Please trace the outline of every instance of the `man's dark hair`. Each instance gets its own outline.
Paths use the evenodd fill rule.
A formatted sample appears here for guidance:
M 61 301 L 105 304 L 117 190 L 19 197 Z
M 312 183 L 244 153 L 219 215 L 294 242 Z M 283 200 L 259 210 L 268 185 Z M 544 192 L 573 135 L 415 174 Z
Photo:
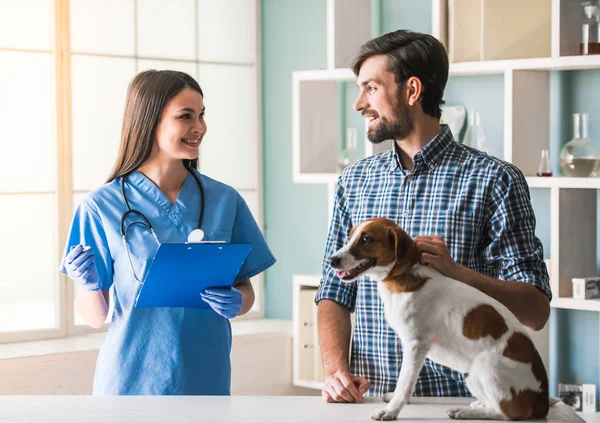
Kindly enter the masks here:
M 411 77 L 416 77 L 420 79 L 423 85 L 423 91 L 421 95 L 421 106 L 424 113 L 437 118 L 441 118 L 441 107 L 444 103 L 443 94 L 448 78 L 449 66 L 447 53 L 443 45 L 434 36 L 405 30 L 398 30 L 373 39 L 362 45 L 359 56 L 355 59 L 352 65 L 353 72 L 357 77 L 363 63 L 372 56 L 383 55 L 388 57 L 388 70 L 394 74 L 396 83 L 400 86 Z

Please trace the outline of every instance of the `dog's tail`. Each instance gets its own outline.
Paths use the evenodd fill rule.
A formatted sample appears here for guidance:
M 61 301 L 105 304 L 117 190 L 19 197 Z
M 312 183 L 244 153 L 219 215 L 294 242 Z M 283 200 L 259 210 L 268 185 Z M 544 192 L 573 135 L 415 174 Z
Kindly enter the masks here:
M 549 400 L 549 405 L 552 406 L 553 406 L 562 401 L 560 398 L 552 397 L 550 397 Z

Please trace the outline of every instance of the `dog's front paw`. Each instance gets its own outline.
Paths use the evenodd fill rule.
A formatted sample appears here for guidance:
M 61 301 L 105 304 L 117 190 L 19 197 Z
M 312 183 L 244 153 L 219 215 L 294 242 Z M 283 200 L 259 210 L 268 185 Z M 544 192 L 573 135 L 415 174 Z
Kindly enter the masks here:
M 463 407 L 455 407 L 448 410 L 447 411 L 448 416 L 453 419 L 462 419 L 462 412 L 467 408 Z
M 384 402 L 389 403 L 392 399 L 394 395 L 394 392 L 389 392 L 383 395 L 383 400 Z
M 371 419 L 379 421 L 383 420 L 387 421 L 392 420 L 396 420 L 400 410 L 390 409 L 386 407 L 386 408 L 379 410 L 372 414 Z

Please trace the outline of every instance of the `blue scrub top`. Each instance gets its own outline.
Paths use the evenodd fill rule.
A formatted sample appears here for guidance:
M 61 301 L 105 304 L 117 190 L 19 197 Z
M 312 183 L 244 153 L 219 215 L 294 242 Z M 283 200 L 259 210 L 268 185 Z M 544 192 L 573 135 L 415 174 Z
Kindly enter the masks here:
M 120 234 L 120 220 L 126 208 L 121 192 L 121 177 L 88 194 L 75 213 L 65 249 L 65 256 L 72 245 L 82 244 L 92 246 L 103 291 L 113 288 L 114 308 L 108 333 L 97 360 L 93 395 L 230 395 L 230 368 L 231 329 L 229 320 L 220 316 L 215 311 L 187 308 L 135 308 L 134 303 L 141 286 L 134 278 Z M 252 248 L 236 279 L 236 284 L 262 272 L 274 264 L 275 260 L 245 201 L 235 189 L 205 176 L 194 170 L 202 182 L 206 196 L 204 217 L 202 225 L 206 240 L 222 240 L 227 242 L 252 244 Z M 131 207 L 142 212 L 152 224 L 160 242 L 186 242 L 190 232 L 197 227 L 200 210 L 200 190 L 192 175 L 188 175 L 174 204 L 164 195 L 156 185 L 137 170 L 129 175 L 125 184 L 126 195 Z M 136 273 L 143 280 L 158 246 L 151 234 L 144 226 L 135 223 L 127 229 L 127 239 Z M 135 216 L 127 217 L 127 224 L 142 220 Z M 66 274 L 63 255 L 60 271 Z M 173 269 L 173 277 L 177 277 L 177 269 Z

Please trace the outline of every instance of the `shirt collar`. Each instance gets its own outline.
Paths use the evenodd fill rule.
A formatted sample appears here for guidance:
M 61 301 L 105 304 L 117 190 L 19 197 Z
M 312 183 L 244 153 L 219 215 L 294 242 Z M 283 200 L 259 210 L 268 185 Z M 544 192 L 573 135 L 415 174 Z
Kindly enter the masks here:
M 436 136 L 417 152 L 414 158 L 416 169 L 419 165 L 420 161 L 431 170 L 434 170 L 437 166 L 442 158 L 445 151 L 454 139 L 448 125 L 442 123 L 440 132 Z M 400 161 L 399 148 L 396 142 L 394 141 L 392 150 L 390 148 L 390 170 L 394 171 L 398 169 L 403 169 Z

